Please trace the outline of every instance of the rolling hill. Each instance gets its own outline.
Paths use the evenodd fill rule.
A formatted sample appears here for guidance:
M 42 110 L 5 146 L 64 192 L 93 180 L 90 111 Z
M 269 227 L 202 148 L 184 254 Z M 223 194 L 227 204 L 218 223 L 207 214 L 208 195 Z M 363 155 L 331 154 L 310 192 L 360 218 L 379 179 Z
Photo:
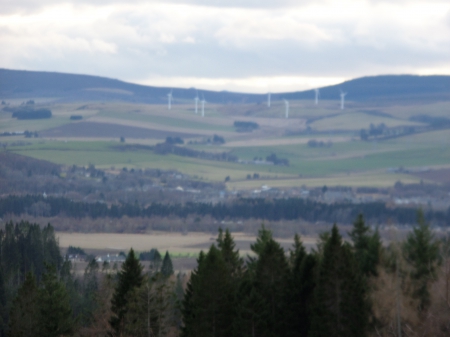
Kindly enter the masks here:
M 141 103 L 160 104 L 166 102 L 168 92 L 172 89 L 165 87 L 156 87 L 133 84 L 114 79 L 95 76 L 47 72 L 0 69 L 0 99 L 17 98 L 25 98 L 29 99 L 47 97 L 56 98 L 60 101 L 120 101 Z M 326 100 L 337 100 L 341 90 L 349 93 L 346 99 L 357 102 L 410 101 L 450 101 L 450 76 L 381 75 L 381 76 L 363 77 L 347 81 L 337 85 L 320 88 L 320 98 Z M 252 103 L 265 102 L 267 95 L 261 94 L 235 93 L 237 92 L 199 90 L 199 95 L 204 97 L 210 103 L 226 104 L 231 103 Z M 312 90 L 272 94 L 272 99 L 309 100 L 315 96 Z M 173 88 L 173 93 L 175 104 L 188 100 L 192 100 L 196 93 L 196 89 Z

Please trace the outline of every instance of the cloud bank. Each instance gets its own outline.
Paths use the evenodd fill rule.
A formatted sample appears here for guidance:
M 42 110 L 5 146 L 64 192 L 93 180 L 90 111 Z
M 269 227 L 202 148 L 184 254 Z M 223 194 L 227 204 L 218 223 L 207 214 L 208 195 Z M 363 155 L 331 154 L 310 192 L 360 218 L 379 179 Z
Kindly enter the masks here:
M 199 0 L 145 1 L 134 0 L 125 2 L 112 0 L 65 2 L 50 0 L 5 0 L 0 6 L 0 42 L 3 47 L 0 56 L 0 67 L 6 68 L 81 73 L 111 77 L 144 84 L 191 87 L 219 90 L 240 90 L 254 92 L 297 90 L 337 83 L 343 80 L 366 75 L 410 73 L 415 74 L 450 74 L 450 3 L 442 1 L 326 1 L 213 1 Z

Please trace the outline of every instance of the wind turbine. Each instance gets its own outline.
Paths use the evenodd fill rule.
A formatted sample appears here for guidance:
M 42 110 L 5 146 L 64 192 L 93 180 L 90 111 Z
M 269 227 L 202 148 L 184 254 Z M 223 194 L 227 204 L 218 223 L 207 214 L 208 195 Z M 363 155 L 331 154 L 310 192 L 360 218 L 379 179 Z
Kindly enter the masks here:
M 168 110 L 171 110 L 171 106 L 172 96 L 173 98 L 172 94 L 172 90 L 171 89 L 170 93 L 167 94 L 168 98 Z
M 285 118 L 287 119 L 289 116 L 289 102 L 286 100 L 284 100 L 285 106 Z
M 268 92 L 267 102 L 267 106 L 270 107 L 271 105 L 271 94 L 272 93 Z
M 195 114 L 199 113 L 198 112 L 198 102 L 199 100 L 198 93 L 197 91 L 196 96 L 194 99 L 195 103 Z
M 348 94 L 345 92 L 341 91 L 340 95 L 341 101 L 341 110 L 344 110 L 345 98 L 345 96 Z
M 316 88 L 315 90 L 314 88 L 315 94 L 315 105 L 318 105 L 318 101 L 320 94 L 320 92 L 318 88 Z
M 206 102 L 204 98 L 204 96 L 201 101 L 202 116 L 203 118 L 205 114 L 204 110 L 205 106 L 205 102 Z

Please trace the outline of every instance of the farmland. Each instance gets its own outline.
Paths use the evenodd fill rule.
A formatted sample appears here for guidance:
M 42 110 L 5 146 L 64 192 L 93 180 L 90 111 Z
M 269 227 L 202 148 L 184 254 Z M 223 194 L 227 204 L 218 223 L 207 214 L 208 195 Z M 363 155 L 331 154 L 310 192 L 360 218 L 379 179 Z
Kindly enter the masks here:
M 37 131 L 40 137 L 24 139 L 17 136 L 1 137 L 3 148 L 23 155 L 64 165 L 94 166 L 103 169 L 123 167 L 141 169 L 152 168 L 177 170 L 196 179 L 222 183 L 227 176 L 227 188 L 231 190 L 252 189 L 265 185 L 283 188 L 298 186 L 361 186 L 388 187 L 399 181 L 406 183 L 416 183 L 422 180 L 428 181 L 426 175 L 418 176 L 415 171 L 450 168 L 450 130 L 443 128 L 431 128 L 425 123 L 410 120 L 413 116 L 428 114 L 434 117 L 444 117 L 450 107 L 450 103 L 429 103 L 418 106 L 405 103 L 380 106 L 373 104 L 349 101 L 345 110 L 340 110 L 337 101 L 321 101 L 317 107 L 310 100 L 291 101 L 289 119 L 284 118 L 284 103 L 275 101 L 270 108 L 263 104 L 206 104 L 205 117 L 195 114 L 193 104 L 180 100 L 169 111 L 166 105 L 116 102 L 98 102 L 62 103 L 45 101 L 37 104 L 52 110 L 53 117 L 45 120 L 19 120 L 11 118 L 11 113 L 0 111 L 0 132 Z M 181 137 L 185 143 L 180 146 L 199 151 L 218 153 L 224 152 L 238 157 L 241 162 L 226 162 L 168 154 L 158 154 L 146 148 L 124 148 L 124 144 L 154 145 L 163 141 L 167 137 Z M 368 129 L 370 125 L 383 125 L 386 129 L 417 128 L 418 132 L 410 132 L 387 138 L 373 138 L 365 141 L 360 139 L 360 129 Z M 254 159 L 263 160 L 271 154 L 289 160 L 289 166 L 257 164 Z M 252 132 L 237 132 L 233 125 L 236 120 L 257 123 L 260 127 Z M 225 144 L 215 144 L 210 142 L 215 134 L 225 138 Z M 328 146 L 312 147 L 307 144 L 311 139 Z M 82 121 L 70 121 L 70 115 L 82 115 Z M 259 180 L 248 180 L 248 175 L 258 174 Z M 441 181 L 434 176 L 442 171 L 436 171 L 431 181 Z M 403 172 L 392 173 L 399 166 Z M 125 137 L 125 144 L 119 143 L 121 137 Z

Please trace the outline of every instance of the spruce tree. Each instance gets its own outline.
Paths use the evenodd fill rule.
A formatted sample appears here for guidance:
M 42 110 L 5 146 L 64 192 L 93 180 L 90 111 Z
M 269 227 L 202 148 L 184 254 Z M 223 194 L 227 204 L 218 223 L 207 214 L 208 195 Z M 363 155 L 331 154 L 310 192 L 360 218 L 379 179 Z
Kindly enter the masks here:
M 217 241 L 218 247 L 229 270 L 231 274 L 237 277 L 239 276 L 242 270 L 243 262 L 239 255 L 239 250 L 236 250 L 234 240 L 229 230 L 227 228 L 224 234 L 223 231 L 220 227 L 219 229 L 219 233 Z
M 308 337 L 361 337 L 366 336 L 367 332 L 369 310 L 366 301 L 365 287 L 362 281 L 362 276 L 350 247 L 342 242 L 342 238 L 339 233 L 336 225 L 334 225 L 328 240 L 323 247 L 323 255 L 320 261 L 318 272 L 317 282 L 314 293 L 314 299 L 312 307 L 311 326 Z
M 283 248 L 271 238 L 264 246 L 256 263 L 254 282 L 255 289 L 264 300 L 264 305 L 260 308 L 266 315 L 262 318 L 267 322 L 267 327 L 266 331 L 262 331 L 262 336 L 280 336 L 284 335 L 285 312 L 284 314 L 285 301 L 284 292 L 287 285 L 288 277 L 288 263 Z
M 378 231 L 372 234 L 370 228 L 366 225 L 362 214 L 359 214 L 353 225 L 353 228 L 349 235 L 353 242 L 353 245 L 357 262 L 360 269 L 365 276 L 377 276 L 377 267 L 379 263 L 379 255 L 381 247 L 381 242 Z
M 53 337 L 64 335 L 70 335 L 73 331 L 75 323 L 72 316 L 72 312 L 69 295 L 63 283 L 58 279 L 55 266 L 47 266 L 47 271 L 43 276 L 42 287 L 39 291 L 39 296 L 38 298 L 41 318 L 39 330 L 40 336 Z
M 124 330 L 126 323 L 125 317 L 128 310 L 128 298 L 136 288 L 138 288 L 142 285 L 144 278 L 142 274 L 142 267 L 134 252 L 131 248 L 125 261 L 122 265 L 121 269 L 118 274 L 118 281 L 111 302 L 111 310 L 113 314 L 109 322 L 116 335 L 120 335 Z
M 310 328 L 311 318 L 311 305 L 316 282 L 315 274 L 317 265 L 317 255 L 307 254 L 305 249 L 298 236 L 295 237 L 294 249 L 291 253 L 291 261 L 292 266 L 290 271 L 287 285 L 285 291 L 285 304 L 286 336 L 306 336 Z
M 39 291 L 33 274 L 28 273 L 22 286 L 20 287 L 11 307 L 9 323 L 9 336 L 14 337 L 33 337 L 38 335 L 41 321 L 44 319 L 41 315 L 39 305 Z
M 184 304 L 183 314 L 185 327 L 184 326 L 183 336 L 195 337 L 200 336 L 226 337 L 230 336 L 232 329 L 232 321 L 234 306 L 233 298 L 229 297 L 232 292 L 231 287 L 231 276 L 220 251 L 213 244 L 209 251 L 203 258 L 199 259 L 199 264 L 189 283 Z
M 163 260 L 161 268 L 161 273 L 164 277 L 168 278 L 169 277 L 174 273 L 172 261 L 168 252 L 167 250 Z
M 425 312 L 431 303 L 429 289 L 429 285 L 435 276 L 436 270 L 436 266 L 439 256 L 439 249 L 438 244 L 433 235 L 429 226 L 426 222 L 422 211 L 418 211 L 418 224 L 408 236 L 406 242 L 404 243 L 403 250 L 407 261 L 412 266 L 411 277 L 414 282 L 413 296 L 419 300 L 419 304 L 418 308 L 419 312 Z
M 204 267 L 200 268 L 201 265 L 203 265 L 205 259 L 205 255 L 203 251 L 201 251 L 197 260 L 197 268 L 192 271 L 189 281 L 187 284 L 182 303 L 182 313 L 184 325 L 181 329 L 181 336 L 186 337 L 195 336 L 194 331 L 196 320 L 196 316 L 195 311 L 196 307 L 196 303 L 194 295 L 197 291 L 193 288 L 196 288 L 199 282 L 198 279 L 202 277 L 199 273 Z

